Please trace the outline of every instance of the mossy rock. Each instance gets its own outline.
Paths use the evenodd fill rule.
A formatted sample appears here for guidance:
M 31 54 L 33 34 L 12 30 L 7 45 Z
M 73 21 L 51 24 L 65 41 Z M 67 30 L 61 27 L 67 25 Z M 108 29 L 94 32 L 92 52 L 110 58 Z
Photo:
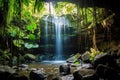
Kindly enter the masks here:
M 28 53 L 24 55 L 24 59 L 29 61 L 33 61 L 36 60 L 36 56 L 32 54 Z

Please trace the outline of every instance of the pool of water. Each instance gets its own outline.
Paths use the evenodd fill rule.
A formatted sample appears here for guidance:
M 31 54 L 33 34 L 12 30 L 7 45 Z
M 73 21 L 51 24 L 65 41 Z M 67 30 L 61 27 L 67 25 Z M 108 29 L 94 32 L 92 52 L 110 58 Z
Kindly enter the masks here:
M 65 64 L 67 62 L 63 60 L 56 60 L 52 61 L 46 60 L 39 63 L 44 64 L 53 64 L 58 65 Z

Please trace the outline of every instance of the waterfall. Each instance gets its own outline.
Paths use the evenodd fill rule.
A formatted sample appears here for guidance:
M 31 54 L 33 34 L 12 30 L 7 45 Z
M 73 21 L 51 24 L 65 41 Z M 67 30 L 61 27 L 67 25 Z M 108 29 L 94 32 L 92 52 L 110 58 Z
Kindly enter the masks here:
M 46 16 L 45 19 L 45 51 L 48 52 L 48 46 L 49 42 L 48 37 L 49 39 L 48 34 L 49 36 L 49 32 L 48 29 L 49 31 L 48 26 L 49 26 L 48 23 L 48 16 Z
M 44 38 L 45 42 L 44 40 L 46 46 L 45 47 L 45 53 L 50 53 L 51 55 L 51 52 L 50 52 L 53 47 L 54 46 L 54 51 L 52 51 L 54 55 L 54 59 L 57 60 L 63 60 L 64 58 L 64 53 L 63 49 L 64 51 L 63 46 L 65 42 L 66 44 L 66 38 L 67 28 L 69 27 L 69 23 L 66 17 L 65 19 L 65 16 L 56 16 L 55 13 L 52 3 L 48 3 L 50 4 L 47 4 L 48 10 L 51 11 L 51 14 L 44 17 L 45 24 L 44 29 L 44 36 L 45 40 Z M 51 40 L 51 36 L 49 35 L 53 35 L 53 37 Z M 53 45 L 53 46 L 49 46 L 49 45 Z M 51 31 L 49 30 L 52 29 Z M 49 10 L 50 9 L 52 10 Z M 52 42 L 53 41 L 55 42 Z
M 64 38 L 66 38 L 66 31 L 68 30 L 66 30 L 68 26 L 69 26 L 68 21 L 65 17 L 55 17 L 54 21 L 55 25 L 55 38 L 56 48 L 56 52 L 55 50 L 56 54 L 56 60 L 63 60 L 64 59 L 63 55 L 64 57 L 63 50 L 63 46 L 66 44 L 63 44 L 67 42 L 66 41 Z
M 57 60 L 62 59 L 62 52 L 63 54 L 62 49 L 62 44 L 63 46 L 62 41 L 62 33 L 61 29 L 62 31 L 62 26 L 61 19 L 57 17 L 56 16 L 55 25 L 55 34 L 56 40 L 55 38 L 56 42 L 55 40 L 56 44 L 56 58 Z

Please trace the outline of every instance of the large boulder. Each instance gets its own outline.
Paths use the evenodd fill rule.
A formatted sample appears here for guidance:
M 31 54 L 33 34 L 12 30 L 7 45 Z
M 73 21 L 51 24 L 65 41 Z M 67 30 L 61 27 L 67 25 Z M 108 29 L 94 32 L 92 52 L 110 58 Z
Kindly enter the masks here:
M 96 73 L 100 79 L 101 78 L 102 78 L 106 80 L 120 80 L 120 76 L 118 71 L 113 68 L 109 67 L 105 65 L 99 64 L 96 69 Z
M 82 75 L 78 72 L 80 71 L 75 71 L 73 74 L 74 79 L 72 80 L 82 80 Z
M 47 76 L 43 71 L 39 70 L 34 70 L 36 71 L 31 71 L 29 75 L 30 79 L 31 80 L 45 80 Z
M 105 65 L 99 64 L 96 68 L 96 74 L 100 77 L 98 78 L 103 78 L 104 80 L 105 76 L 104 71 L 105 71 L 106 67 Z
M 27 53 L 27 54 L 24 55 L 24 60 L 29 62 L 30 61 L 35 61 L 36 60 L 36 56 L 32 54 Z
M 68 75 L 66 75 L 61 77 L 61 80 L 73 80 L 74 79 L 72 74 Z
M 81 58 L 83 62 L 90 63 L 90 53 L 91 52 L 87 51 L 83 54 L 82 54 Z
M 95 59 L 93 61 L 93 65 L 95 69 L 99 64 L 107 65 L 111 65 L 114 64 L 113 60 L 110 54 L 106 53 L 102 54 L 96 55 Z
M 68 64 L 69 63 L 73 63 L 77 61 L 81 56 L 81 55 L 82 54 L 78 53 L 77 54 L 67 59 Z
M 93 79 L 97 80 L 97 77 L 95 75 L 95 70 L 91 69 L 87 69 L 83 68 L 85 69 L 80 69 L 73 72 L 74 80 L 86 80 Z
M 61 75 L 66 75 L 70 74 L 70 65 L 64 64 L 65 65 L 60 65 L 59 67 L 59 71 Z
M 13 73 L 15 73 L 15 71 L 12 67 L 5 65 L 0 65 L 0 71 L 3 72 L 8 72 L 12 74 Z
M 0 80 L 10 80 L 8 78 L 11 74 L 15 73 L 15 70 L 8 66 L 6 66 L 0 65 Z
M 30 67 L 26 64 L 20 64 L 19 67 L 21 70 L 28 70 L 29 68 Z

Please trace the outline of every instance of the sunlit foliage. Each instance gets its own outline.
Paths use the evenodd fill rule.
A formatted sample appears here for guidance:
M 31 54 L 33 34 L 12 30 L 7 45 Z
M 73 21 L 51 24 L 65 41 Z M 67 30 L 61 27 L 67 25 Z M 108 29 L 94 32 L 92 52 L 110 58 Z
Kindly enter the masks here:
M 96 30 L 94 29 L 97 27 L 96 24 L 100 24 L 102 20 L 102 22 L 104 22 L 103 26 L 107 26 L 104 24 L 109 22 L 109 20 L 105 19 L 108 16 L 103 16 L 104 13 L 105 15 L 105 9 L 84 7 L 80 7 L 79 5 L 67 2 L 46 2 L 43 0 L 0 0 L 0 15 L 1 20 L 0 27 L 0 35 L 4 43 L 1 45 L 0 46 L 0 52 L 8 58 L 9 55 L 5 55 L 10 52 L 16 52 L 11 48 L 16 48 L 17 50 L 21 50 L 21 51 L 25 49 L 29 50 L 33 48 L 39 48 L 38 41 L 40 41 L 41 31 L 41 26 L 40 21 L 45 21 L 40 19 L 44 19 L 46 15 L 52 16 L 50 15 L 60 17 L 62 16 L 67 18 L 66 19 L 70 22 L 69 28 L 71 27 L 75 29 L 75 35 L 82 35 L 86 36 L 89 32 L 91 35 L 90 29 Z M 8 48 L 9 50 L 9 52 L 5 52 L 7 51 Z M 49 23 L 51 25 L 55 25 L 50 23 Z M 4 45 L 5 45 L 5 47 L 3 46 Z
M 61 16 L 62 15 L 73 14 L 77 14 L 77 6 L 74 4 L 66 2 L 59 2 L 55 4 L 54 4 L 56 15 Z

